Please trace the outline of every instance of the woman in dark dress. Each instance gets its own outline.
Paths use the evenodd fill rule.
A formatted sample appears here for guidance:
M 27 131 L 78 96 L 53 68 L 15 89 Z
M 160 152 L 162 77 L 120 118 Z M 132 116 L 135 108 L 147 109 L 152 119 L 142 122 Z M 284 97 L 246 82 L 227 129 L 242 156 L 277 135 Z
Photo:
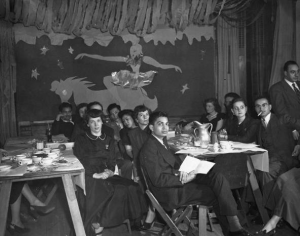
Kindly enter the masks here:
M 240 98 L 238 98 L 233 101 L 233 106 L 232 111 L 235 117 L 234 118 L 227 121 L 224 127 L 219 133 L 219 139 L 224 140 L 234 141 L 246 143 L 251 143 L 256 141 L 256 136 L 259 124 L 260 121 L 254 119 L 247 115 L 247 106 L 244 100 Z
M 116 164 L 114 139 L 102 131 L 102 111 L 92 109 L 87 112 L 86 119 L 89 131 L 76 137 L 74 148 L 74 153 L 83 165 L 85 169 L 86 195 L 84 221 L 85 228 L 87 235 L 95 234 L 101 235 L 104 227 L 112 227 L 122 224 L 126 219 L 133 220 L 140 218 L 145 211 L 146 207 L 141 190 L 138 185 L 131 180 L 114 175 L 114 172 Z
M 221 108 L 219 104 L 217 99 L 213 98 L 209 98 L 204 101 L 204 107 L 206 111 L 206 114 L 203 114 L 200 119 L 200 123 L 211 123 L 213 126 L 212 131 L 219 131 L 223 126 L 224 113 L 223 115 L 221 112 Z

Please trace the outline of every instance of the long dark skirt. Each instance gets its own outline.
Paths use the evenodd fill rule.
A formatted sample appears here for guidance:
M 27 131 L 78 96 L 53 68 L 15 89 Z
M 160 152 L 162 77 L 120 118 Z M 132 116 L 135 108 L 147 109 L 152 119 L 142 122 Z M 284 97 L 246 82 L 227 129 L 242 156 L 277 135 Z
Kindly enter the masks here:
M 298 230 L 300 226 L 300 213 L 299 209 L 300 193 L 300 168 L 295 168 L 279 176 L 277 180 L 272 192 L 266 204 L 266 207 L 273 211 L 274 215 L 280 216 L 290 224 L 294 229 Z
M 143 194 L 140 188 L 140 186 L 131 180 L 123 178 L 118 176 L 114 176 L 105 180 L 91 178 L 93 177 L 86 176 L 86 191 L 85 214 L 85 219 L 84 221 L 86 232 L 88 236 L 91 229 L 91 224 L 98 222 L 103 227 L 113 227 L 122 224 L 126 219 L 135 220 L 141 217 L 147 210 Z

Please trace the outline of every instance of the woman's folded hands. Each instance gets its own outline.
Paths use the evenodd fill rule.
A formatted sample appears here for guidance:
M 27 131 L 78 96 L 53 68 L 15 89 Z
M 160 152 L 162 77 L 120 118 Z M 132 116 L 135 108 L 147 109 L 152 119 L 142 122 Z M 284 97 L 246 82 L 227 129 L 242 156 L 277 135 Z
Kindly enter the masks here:
M 100 173 L 95 173 L 93 174 L 93 178 L 98 179 L 106 179 L 113 176 L 114 174 L 114 172 L 108 169 L 105 169 L 104 172 Z

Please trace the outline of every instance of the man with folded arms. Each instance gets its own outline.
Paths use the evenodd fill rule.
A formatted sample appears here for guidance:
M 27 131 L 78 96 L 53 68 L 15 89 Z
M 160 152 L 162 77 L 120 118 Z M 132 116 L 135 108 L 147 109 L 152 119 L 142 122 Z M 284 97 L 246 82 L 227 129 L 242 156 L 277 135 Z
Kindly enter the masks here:
M 52 137 L 53 141 L 55 141 L 68 142 L 71 138 L 74 127 L 74 123 L 72 120 L 72 106 L 70 103 L 64 102 L 60 104 L 59 109 L 59 113 L 56 118 L 52 125 L 51 131 L 52 133 Z
M 213 167 L 207 175 L 181 172 L 178 171 L 181 161 L 179 158 L 171 153 L 166 142 L 166 138 L 169 128 L 168 118 L 166 114 L 162 112 L 155 112 L 151 114 L 149 121 L 149 127 L 152 132 L 142 149 L 140 155 L 140 161 L 142 166 L 150 180 L 151 185 L 150 189 L 160 203 L 167 211 L 176 209 L 183 205 L 194 204 L 198 202 L 204 205 L 213 206 L 215 212 L 219 219 L 224 235 L 231 236 L 237 236 L 252 235 L 240 225 L 237 215 L 237 206 L 230 189 L 228 181 L 220 174 L 215 172 Z

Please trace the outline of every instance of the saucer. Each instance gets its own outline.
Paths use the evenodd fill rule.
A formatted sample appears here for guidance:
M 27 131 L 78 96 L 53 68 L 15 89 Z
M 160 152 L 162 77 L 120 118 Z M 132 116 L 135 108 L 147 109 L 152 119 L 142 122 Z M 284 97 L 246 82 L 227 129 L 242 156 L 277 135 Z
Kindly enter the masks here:
M 8 165 L 1 165 L 0 168 L 0 173 L 2 171 L 6 171 L 12 168 L 12 166 Z

